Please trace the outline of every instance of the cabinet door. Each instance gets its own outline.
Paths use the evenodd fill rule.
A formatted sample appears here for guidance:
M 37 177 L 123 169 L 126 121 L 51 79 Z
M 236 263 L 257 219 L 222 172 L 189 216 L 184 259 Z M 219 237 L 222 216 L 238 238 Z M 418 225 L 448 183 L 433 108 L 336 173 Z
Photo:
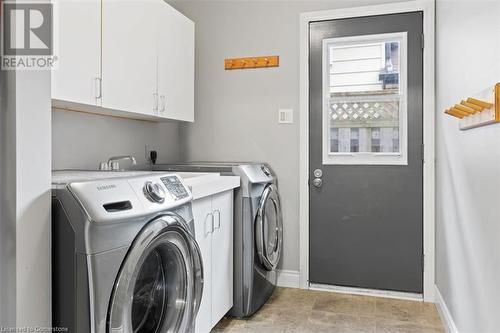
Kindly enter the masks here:
M 160 6 L 160 1 L 142 0 L 121 1 L 109 0 L 102 0 L 102 107 L 146 114 L 155 114 L 157 77 L 157 13 Z
M 233 191 L 228 191 L 217 194 L 212 197 L 212 206 L 214 213 L 214 231 L 212 235 L 212 293 L 214 296 L 212 302 L 212 327 L 216 325 L 221 318 L 229 311 L 233 304 Z
M 91 105 L 99 105 L 100 101 L 97 97 L 97 80 L 101 75 L 100 68 L 101 4 L 99 0 L 75 0 L 58 2 L 58 13 L 55 17 L 57 20 L 59 37 L 58 68 L 52 72 L 52 99 Z
M 186 17 L 164 2 L 160 14 L 160 25 L 158 45 L 158 92 L 160 96 L 160 115 L 168 118 L 185 121 L 194 121 L 194 23 Z
M 198 314 L 196 319 L 195 328 L 196 333 L 209 333 L 212 327 L 211 313 L 212 299 L 212 292 L 211 288 L 212 280 L 212 251 L 211 247 L 212 237 L 212 221 L 211 196 L 193 201 L 192 208 L 194 217 L 195 231 L 195 238 L 200 248 L 203 260 L 204 276 L 204 284 L 202 298 Z

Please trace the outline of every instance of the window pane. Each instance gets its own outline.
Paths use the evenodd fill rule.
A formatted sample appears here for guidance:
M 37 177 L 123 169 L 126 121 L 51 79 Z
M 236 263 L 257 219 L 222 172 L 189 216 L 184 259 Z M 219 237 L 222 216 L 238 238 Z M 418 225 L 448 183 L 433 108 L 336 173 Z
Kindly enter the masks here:
M 330 93 L 331 97 L 347 96 L 369 94 L 399 94 L 400 62 L 400 41 L 389 41 L 341 44 L 339 45 L 331 44 L 328 46 L 329 58 Z
M 329 107 L 330 149 L 330 153 L 353 153 L 357 152 L 390 153 L 400 153 L 399 120 L 399 110 L 400 104 L 399 99 L 382 100 L 370 100 L 366 99 L 357 101 L 330 102 Z
M 323 40 L 323 54 L 324 58 L 323 69 L 323 145 L 322 152 L 324 164 L 337 164 L 354 165 L 359 164 L 382 165 L 407 165 L 407 132 L 408 128 L 407 101 L 407 33 L 401 33 L 375 34 L 360 36 L 329 38 Z

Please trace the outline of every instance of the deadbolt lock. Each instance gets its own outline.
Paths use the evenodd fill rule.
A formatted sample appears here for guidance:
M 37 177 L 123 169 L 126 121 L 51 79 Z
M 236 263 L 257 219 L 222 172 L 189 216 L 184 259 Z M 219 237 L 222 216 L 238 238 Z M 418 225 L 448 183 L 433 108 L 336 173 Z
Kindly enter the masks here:
M 313 172 L 314 177 L 317 178 L 321 178 L 323 174 L 322 170 L 320 169 L 315 169 Z

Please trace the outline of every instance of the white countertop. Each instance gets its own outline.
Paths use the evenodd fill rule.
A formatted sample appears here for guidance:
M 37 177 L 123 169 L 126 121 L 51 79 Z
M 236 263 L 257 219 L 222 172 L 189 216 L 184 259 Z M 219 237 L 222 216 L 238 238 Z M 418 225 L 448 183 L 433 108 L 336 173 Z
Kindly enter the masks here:
M 184 184 L 190 188 L 193 196 L 193 200 L 195 200 L 211 195 L 234 189 L 240 187 L 240 177 L 236 176 L 222 176 L 218 173 L 205 173 L 183 172 L 174 172 L 183 179 Z
M 218 173 L 175 172 L 155 171 L 91 171 L 67 170 L 65 171 L 57 171 L 53 173 L 52 184 L 64 184 L 70 181 L 83 181 L 100 178 L 132 177 L 145 175 L 153 173 L 176 174 L 182 178 L 184 184 L 189 187 L 193 195 L 194 200 L 240 187 L 240 177 L 236 176 L 222 176 Z

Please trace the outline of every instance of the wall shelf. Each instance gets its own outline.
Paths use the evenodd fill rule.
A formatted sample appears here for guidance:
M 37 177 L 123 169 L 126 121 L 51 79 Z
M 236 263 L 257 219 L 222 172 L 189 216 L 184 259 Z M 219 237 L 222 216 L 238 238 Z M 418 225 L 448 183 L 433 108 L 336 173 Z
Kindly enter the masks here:
M 460 130 L 466 130 L 500 122 L 500 83 L 497 83 L 493 89 L 488 89 L 478 94 L 474 97 L 470 97 L 452 106 L 445 111 L 445 113 L 459 119 L 459 126 Z

